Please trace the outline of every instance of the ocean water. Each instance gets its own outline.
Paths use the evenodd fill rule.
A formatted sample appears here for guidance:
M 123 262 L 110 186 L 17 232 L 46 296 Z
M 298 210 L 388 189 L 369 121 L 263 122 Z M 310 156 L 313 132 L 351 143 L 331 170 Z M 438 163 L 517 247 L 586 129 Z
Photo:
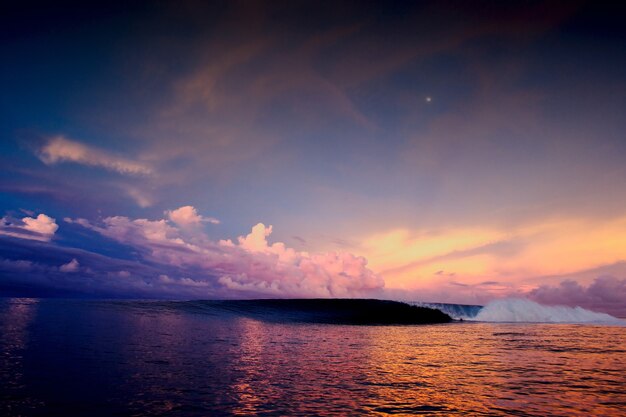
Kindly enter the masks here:
M 603 322 L 596 316 L 593 324 L 500 322 L 508 317 L 519 319 L 519 305 L 498 308 L 494 322 L 467 321 L 433 325 L 389 325 L 363 326 L 311 323 L 273 313 L 248 314 L 227 304 L 158 302 L 13 299 L 0 299 L 0 415 L 5 416 L 121 416 L 322 415 L 421 415 L 626 416 L 626 328 L 618 322 Z M 483 309 L 467 307 L 475 319 Z

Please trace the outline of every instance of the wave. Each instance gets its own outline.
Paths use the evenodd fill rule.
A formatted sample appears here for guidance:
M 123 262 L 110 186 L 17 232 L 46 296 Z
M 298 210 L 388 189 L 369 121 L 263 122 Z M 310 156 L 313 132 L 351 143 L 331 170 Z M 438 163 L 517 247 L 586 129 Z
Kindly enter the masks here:
M 207 315 L 230 315 L 241 316 L 269 322 L 288 322 L 365 325 L 426 324 L 447 323 L 452 321 L 452 317 L 437 309 L 410 305 L 406 303 L 387 300 L 365 299 L 258 299 L 256 300 L 214 300 L 192 301 L 152 301 L 116 302 L 114 305 L 139 309 L 144 312 L 168 310 L 178 312 Z
M 416 306 L 437 309 L 457 320 L 462 319 L 464 320 L 474 318 L 484 306 L 476 305 L 455 304 L 445 303 L 416 302 L 410 302 L 409 304 Z
M 503 299 L 493 301 L 484 306 L 471 320 L 485 322 L 515 322 L 538 323 L 578 323 L 601 324 L 626 325 L 626 321 L 617 318 L 607 314 L 587 310 L 580 307 L 556 306 L 552 306 L 542 305 L 527 299 Z
M 511 323 L 579 323 L 621 325 L 626 327 L 626 321 L 606 314 L 575 307 L 542 305 L 527 299 L 505 299 L 495 300 L 483 306 L 458 304 L 418 302 L 402 302 L 386 300 L 364 299 L 263 299 L 259 300 L 208 300 L 186 301 L 117 301 L 112 304 L 141 310 L 145 312 L 166 310 L 180 312 L 216 316 L 230 315 L 241 316 L 272 322 L 330 323 L 337 324 L 416 324 L 443 323 L 458 320 L 478 322 Z

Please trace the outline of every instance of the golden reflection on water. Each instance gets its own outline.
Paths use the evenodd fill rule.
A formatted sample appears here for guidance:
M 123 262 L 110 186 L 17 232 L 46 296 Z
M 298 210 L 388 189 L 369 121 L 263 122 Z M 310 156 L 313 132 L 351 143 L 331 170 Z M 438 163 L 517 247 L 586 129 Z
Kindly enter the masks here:
M 370 354 L 371 360 L 370 367 L 378 370 L 372 376 L 372 383 L 377 389 L 372 398 L 378 398 L 378 403 L 372 404 L 372 409 L 393 414 L 427 412 L 488 414 L 498 412 L 509 414 L 513 412 L 530 415 L 623 415 L 626 408 L 625 373 L 624 328 L 599 327 L 574 325 L 454 324 L 421 328 L 411 327 L 398 327 L 382 332 L 373 329 L 373 333 L 382 338 L 371 345 Z
M 245 371 L 231 388 L 238 395 L 235 415 L 259 414 L 286 400 L 295 414 L 359 414 L 396 415 L 433 414 L 485 415 L 517 413 L 529 415 L 623 415 L 626 394 L 611 392 L 625 383 L 623 348 L 606 341 L 612 331 L 624 336 L 624 329 L 568 325 L 457 324 L 430 326 L 351 327 L 347 326 L 284 326 L 246 320 L 242 328 L 240 354 L 234 366 Z
M 472 383 L 464 369 L 468 367 L 466 353 L 456 344 L 439 337 L 449 326 L 429 326 L 423 328 L 397 327 L 389 329 L 388 335 L 373 329 L 373 336 L 382 338 L 371 345 L 369 366 L 377 371 L 368 374 L 370 385 L 374 388 L 370 398 L 377 400 L 371 403 L 371 410 L 392 413 L 457 412 L 461 410 L 488 411 L 487 407 L 479 400 L 485 396 L 485 388 L 483 384 Z M 484 352 L 473 352 L 479 356 Z

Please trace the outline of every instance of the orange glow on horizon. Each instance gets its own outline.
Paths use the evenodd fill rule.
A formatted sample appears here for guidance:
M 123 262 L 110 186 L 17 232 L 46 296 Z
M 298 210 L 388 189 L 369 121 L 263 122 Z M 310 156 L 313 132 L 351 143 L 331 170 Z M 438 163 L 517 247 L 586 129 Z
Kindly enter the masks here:
M 471 285 L 490 280 L 523 286 L 526 280 L 542 276 L 565 275 L 616 263 L 626 259 L 626 217 L 610 220 L 566 219 L 541 222 L 509 230 L 490 228 L 463 228 L 443 230 L 434 232 L 420 231 L 414 232 L 407 229 L 397 229 L 367 237 L 363 242 L 361 255 L 367 258 L 372 269 L 384 277 L 387 288 L 411 289 L 437 286 L 442 283 L 453 281 Z

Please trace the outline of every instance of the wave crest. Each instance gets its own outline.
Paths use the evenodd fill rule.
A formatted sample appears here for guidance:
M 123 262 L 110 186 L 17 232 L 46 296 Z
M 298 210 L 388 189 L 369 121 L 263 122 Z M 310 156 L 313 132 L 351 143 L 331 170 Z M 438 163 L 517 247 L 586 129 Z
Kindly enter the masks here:
M 607 324 L 626 325 L 626 321 L 617 318 L 607 314 L 587 310 L 580 307 L 552 306 L 542 305 L 526 299 L 502 299 L 493 301 L 484 306 L 472 320 L 487 322 L 517 322 L 540 323 L 590 323 Z

